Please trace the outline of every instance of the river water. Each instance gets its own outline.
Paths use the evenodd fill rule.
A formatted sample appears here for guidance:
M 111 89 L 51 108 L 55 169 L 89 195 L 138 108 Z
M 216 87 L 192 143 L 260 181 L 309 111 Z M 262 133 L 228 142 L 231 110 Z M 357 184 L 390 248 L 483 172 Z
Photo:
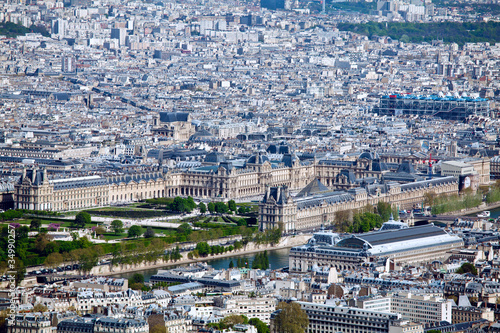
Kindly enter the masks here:
M 270 264 L 270 269 L 279 269 L 288 266 L 288 256 L 290 248 L 268 251 L 268 256 Z M 207 263 L 216 269 L 227 269 L 231 260 L 236 267 L 236 261 L 238 258 L 242 258 L 249 262 L 251 268 L 251 263 L 256 254 L 243 254 L 238 256 L 214 259 L 207 260 Z M 158 268 L 154 268 L 152 269 L 148 269 L 136 272 L 124 272 L 113 276 L 118 277 L 129 278 L 135 273 L 140 273 L 144 275 L 145 281 L 149 281 L 150 277 L 158 272 Z M 496 218 L 500 216 L 500 207 L 494 209 L 490 211 L 491 218 Z M 166 269 L 171 268 L 176 266 L 171 266 L 163 268 Z M 473 214 L 474 217 L 477 214 Z
M 490 218 L 494 218 L 495 219 L 499 217 L 500 215 L 500 207 L 493 209 L 490 211 Z M 470 216 L 475 216 L 478 214 L 473 214 Z
M 237 256 L 213 259 L 205 261 L 214 268 L 217 269 L 228 269 L 230 261 L 233 261 L 235 267 L 238 258 L 242 258 L 249 263 L 250 267 L 256 253 L 251 254 L 242 254 Z M 268 257 L 271 269 L 277 269 L 282 268 L 288 266 L 288 256 L 290 249 L 286 248 L 287 249 L 272 250 L 268 252 Z M 154 268 L 133 272 L 126 272 L 115 275 L 112 277 L 117 277 L 130 278 L 133 274 L 138 273 L 143 274 L 146 282 L 149 281 L 150 277 L 158 272 L 158 268 Z M 176 266 L 170 266 L 163 268 L 166 269 L 172 268 Z

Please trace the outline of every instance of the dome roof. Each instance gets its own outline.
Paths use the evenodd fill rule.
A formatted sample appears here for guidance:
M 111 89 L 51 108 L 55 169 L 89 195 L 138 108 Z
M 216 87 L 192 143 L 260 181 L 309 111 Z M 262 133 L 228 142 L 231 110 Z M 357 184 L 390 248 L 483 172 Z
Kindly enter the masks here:
M 377 153 L 376 152 L 372 152 L 366 151 L 359 155 L 358 159 L 368 159 L 370 160 L 379 159 L 379 157 Z

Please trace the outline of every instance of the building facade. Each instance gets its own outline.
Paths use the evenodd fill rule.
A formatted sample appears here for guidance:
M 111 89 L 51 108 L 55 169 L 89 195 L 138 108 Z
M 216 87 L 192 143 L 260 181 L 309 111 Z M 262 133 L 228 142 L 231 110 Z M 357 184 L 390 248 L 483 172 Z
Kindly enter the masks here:
M 378 106 L 374 107 L 373 112 L 382 115 L 394 116 L 401 115 L 435 116 L 443 119 L 456 120 L 462 121 L 471 115 L 475 115 L 489 117 L 489 100 L 482 98 L 459 97 L 443 96 L 419 96 L 410 94 L 406 95 L 395 94 L 381 97 Z
M 341 237 L 337 234 L 329 232 L 316 232 L 307 244 L 294 247 L 289 252 L 289 271 L 305 272 L 312 271 L 317 267 L 335 267 L 338 271 L 358 268 L 363 263 L 376 263 L 382 258 L 389 261 L 387 266 L 394 270 L 400 270 L 407 265 L 415 265 L 436 260 L 444 261 L 449 254 L 445 253 L 451 249 L 463 248 L 464 242 L 460 237 L 448 234 L 442 229 L 431 224 L 417 227 L 396 230 L 378 231 Z
M 335 221 L 335 215 L 338 211 L 359 209 L 368 205 L 376 206 L 379 201 L 387 202 L 401 209 L 410 209 L 421 203 L 426 193 L 432 192 L 438 195 L 445 195 L 458 194 L 458 182 L 457 178 L 450 176 L 402 184 L 391 182 L 353 188 L 346 191 L 332 191 L 318 180 L 314 180 L 293 198 L 286 187 L 269 187 L 259 205 L 259 226 L 260 230 L 272 229 L 281 226 L 284 232 L 292 232 L 296 230 L 308 230 L 317 229 L 323 225 L 328 225 Z
M 404 209 L 420 204 L 425 193 L 431 191 L 437 194 L 458 194 L 457 180 L 452 177 L 444 177 L 427 180 L 413 176 L 409 173 L 393 172 L 396 168 L 380 161 L 376 154 L 364 153 L 353 161 L 311 160 L 301 161 L 295 154 L 285 153 L 277 160 L 270 160 L 265 154 L 257 153 L 238 165 L 235 161 L 228 161 L 216 154 L 209 154 L 200 167 L 156 171 L 134 172 L 111 176 L 101 175 L 61 179 L 50 179 L 45 169 L 26 169 L 14 187 L 14 208 L 63 211 L 89 208 L 153 198 L 182 196 L 215 201 L 222 201 L 236 198 L 240 200 L 254 200 L 264 195 L 260 210 L 261 230 L 277 227 L 277 222 L 284 222 L 286 231 L 315 228 L 333 221 L 335 211 L 357 209 L 369 204 L 374 206 L 380 201 L 390 202 Z M 291 195 L 305 188 L 313 181 L 320 181 L 321 194 L 310 189 L 295 197 Z M 489 160 L 483 166 L 489 173 Z
M 160 112 L 153 120 L 153 133 L 162 136 L 169 138 L 175 141 L 188 141 L 191 136 L 195 133 L 195 129 L 191 122 L 192 121 L 190 113 L 185 112 Z
M 7 324 L 7 333 L 52 333 L 51 321 L 49 317 L 43 314 L 39 313 L 30 313 L 28 314 L 18 314 L 12 319 L 8 319 Z
M 15 209 L 44 210 L 65 211 L 104 206 L 115 203 L 134 201 L 151 198 L 157 198 L 165 196 L 165 175 L 161 172 L 146 172 L 107 177 L 96 175 L 92 176 L 58 179 L 48 179 L 47 170 L 36 169 L 25 169 L 18 182 L 14 185 L 15 203 Z
M 441 322 L 443 321 L 452 322 L 452 301 L 449 299 L 445 299 L 441 297 L 434 297 L 427 295 L 420 296 L 409 293 L 402 293 L 394 296 L 391 299 L 391 311 L 397 313 L 401 314 L 402 318 L 416 322 L 427 323 Z
M 452 324 L 457 324 L 461 323 L 478 321 L 482 319 L 486 319 L 490 322 L 495 322 L 495 314 L 493 310 L 489 308 L 479 308 L 471 306 L 465 306 L 467 307 L 460 306 L 456 306 L 452 308 Z
M 339 332 L 348 333 L 388 333 L 398 319 L 398 314 L 379 312 L 355 308 L 305 302 L 297 302 L 306 313 L 309 320 L 309 324 L 306 330 L 307 333 L 335 333 Z

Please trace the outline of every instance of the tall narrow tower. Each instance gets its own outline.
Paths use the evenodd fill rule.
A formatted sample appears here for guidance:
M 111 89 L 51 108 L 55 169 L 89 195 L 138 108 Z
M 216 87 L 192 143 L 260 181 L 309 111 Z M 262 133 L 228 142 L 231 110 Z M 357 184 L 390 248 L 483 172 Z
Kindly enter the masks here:
M 326 0 L 322 0 L 322 13 L 325 13 L 326 11 Z

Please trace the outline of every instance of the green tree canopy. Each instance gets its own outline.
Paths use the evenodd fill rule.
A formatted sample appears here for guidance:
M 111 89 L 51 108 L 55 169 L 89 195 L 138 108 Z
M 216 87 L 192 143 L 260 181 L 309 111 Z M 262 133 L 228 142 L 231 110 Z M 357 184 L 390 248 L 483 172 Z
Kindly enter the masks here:
M 257 318 L 252 318 L 249 320 L 249 324 L 254 326 L 255 327 L 256 327 L 258 333 L 270 333 L 269 328 L 264 322 Z
M 192 228 L 190 224 L 188 223 L 182 223 L 177 229 L 177 231 L 181 234 L 188 235 L 192 232 Z
M 208 205 L 208 211 L 213 214 L 215 211 L 215 204 L 213 202 L 209 202 Z
M 307 314 L 303 311 L 298 303 L 294 302 L 288 303 L 284 302 L 280 302 L 276 309 L 280 311 L 276 317 L 274 322 L 277 333 L 304 333 L 309 325 L 309 320 Z
M 143 275 L 139 273 L 134 273 L 130 279 L 129 277 L 129 283 L 144 283 L 145 279 L 144 280 L 144 275 Z
M 73 226 L 77 228 L 84 228 L 86 224 L 90 224 L 91 222 L 91 218 L 90 214 L 84 211 L 81 212 L 80 212 L 75 216 L 75 220 L 73 222 Z
M 111 223 L 111 227 L 114 231 L 115 234 L 118 235 L 122 233 L 123 231 L 123 222 L 120 220 L 113 220 Z
M 473 264 L 469 263 L 465 263 L 455 272 L 458 274 L 463 274 L 470 273 L 474 275 L 477 275 L 478 273 L 477 269 Z
M 215 205 L 215 212 L 217 212 L 219 214 L 223 214 L 228 212 L 228 206 L 223 202 L 216 202 Z
M 44 262 L 44 265 L 48 267 L 53 268 L 60 266 L 63 262 L 63 258 L 62 254 L 58 253 L 50 253 L 46 258 Z
M 210 247 L 208 243 L 206 242 L 201 242 L 197 244 L 195 249 L 197 250 L 200 256 L 205 257 L 209 254 L 210 254 Z
M 30 223 L 30 229 L 34 230 L 38 230 L 40 228 L 41 224 L 42 224 L 40 219 L 36 218 L 34 219 L 32 219 Z
M 132 225 L 128 230 L 128 237 L 131 238 L 136 238 L 142 235 L 143 231 L 141 227 L 137 225 Z
M 198 206 L 199 209 L 201 214 L 205 214 L 207 212 L 207 208 L 205 204 L 206 203 L 200 202 Z
M 145 233 L 144 232 L 144 237 L 147 238 L 151 238 L 155 236 L 155 233 L 153 229 L 151 228 L 153 227 L 148 226 Z

